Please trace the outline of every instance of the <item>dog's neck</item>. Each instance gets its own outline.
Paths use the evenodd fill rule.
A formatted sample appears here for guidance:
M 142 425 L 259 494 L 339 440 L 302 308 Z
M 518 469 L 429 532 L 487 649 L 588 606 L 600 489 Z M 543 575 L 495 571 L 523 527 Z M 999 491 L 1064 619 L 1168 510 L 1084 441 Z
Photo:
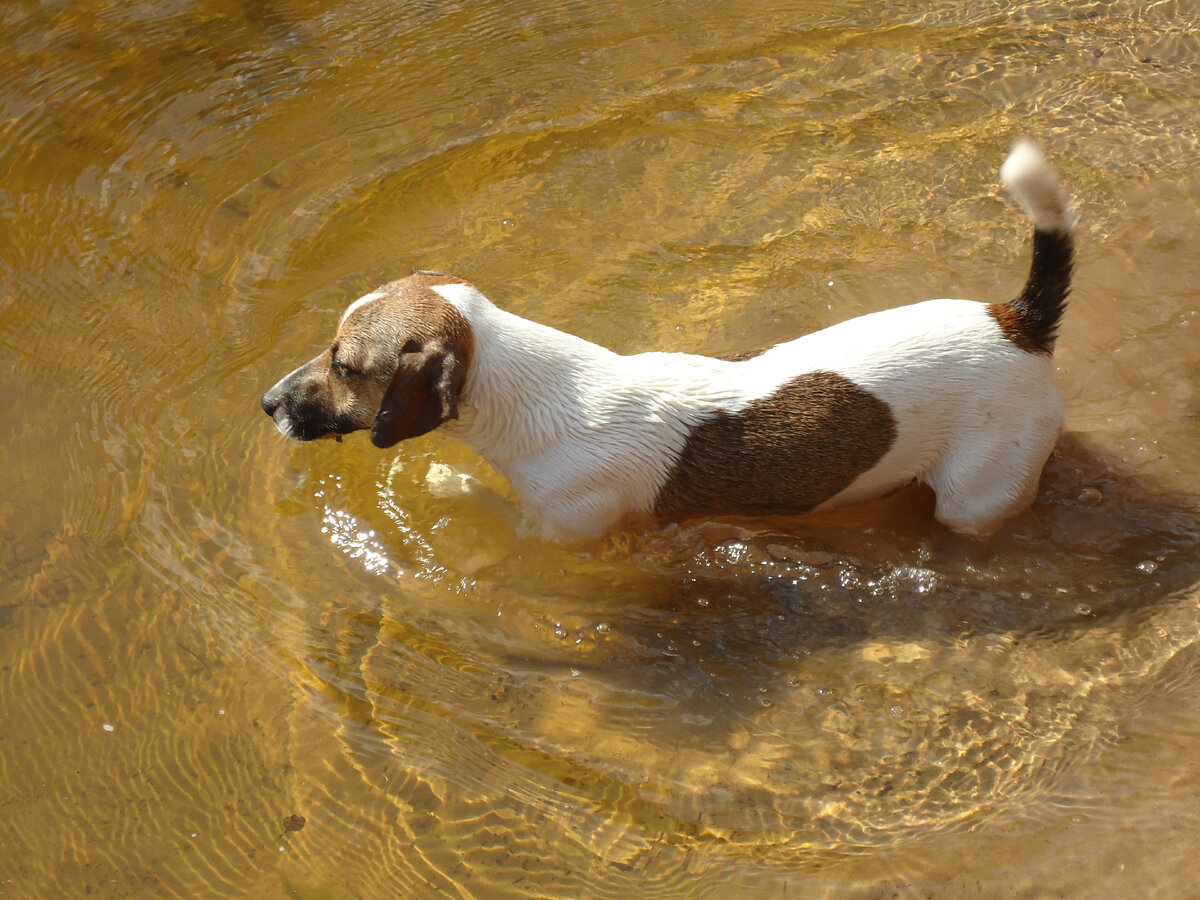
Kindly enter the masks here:
M 622 385 L 621 357 L 602 346 L 502 310 L 470 285 L 454 284 L 435 289 L 463 313 L 472 330 L 474 345 L 472 362 L 463 388 L 461 418 L 449 429 L 503 471 L 515 461 L 538 455 L 552 446 L 565 434 L 586 428 L 590 410 L 588 396 Z

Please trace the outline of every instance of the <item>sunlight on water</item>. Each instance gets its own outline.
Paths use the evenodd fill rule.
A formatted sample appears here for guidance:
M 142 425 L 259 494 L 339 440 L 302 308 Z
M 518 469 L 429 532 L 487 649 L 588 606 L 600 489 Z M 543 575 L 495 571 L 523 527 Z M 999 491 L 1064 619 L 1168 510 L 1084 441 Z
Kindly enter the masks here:
M 0 647 L 1 896 L 510 897 L 1137 895 L 1150 883 L 1171 897 L 1191 889 L 1200 828 L 1200 707 L 1197 399 L 1198 17 L 1185 3 L 999 3 L 608 6 L 577 0 L 521 9 L 485 3 L 86 3 L 0 6 L 0 356 L 4 401 Z M 995 182 L 1006 145 L 1021 133 L 1037 135 L 1075 195 L 1081 215 L 1078 273 L 1056 360 L 1070 420 L 1033 506 L 987 543 L 957 538 L 932 524 L 930 496 L 912 489 L 869 507 L 801 519 L 689 520 L 563 547 L 531 538 L 509 485 L 464 447 L 435 433 L 381 454 L 362 436 L 304 445 L 286 443 L 257 408 L 262 389 L 323 346 L 346 303 L 417 265 L 466 274 L 503 307 L 623 351 L 743 352 L 868 311 L 937 295 L 1006 300 L 1029 264 L 1026 225 Z

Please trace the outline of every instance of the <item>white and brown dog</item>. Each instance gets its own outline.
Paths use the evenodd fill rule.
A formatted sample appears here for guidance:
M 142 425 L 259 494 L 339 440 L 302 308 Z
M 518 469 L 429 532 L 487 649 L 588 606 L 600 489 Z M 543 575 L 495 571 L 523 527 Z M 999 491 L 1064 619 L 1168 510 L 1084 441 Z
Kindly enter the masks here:
M 734 360 L 660 351 L 627 356 L 501 310 L 463 278 L 421 271 L 358 298 L 343 312 L 330 348 L 279 381 L 261 400 L 282 435 L 304 441 L 369 429 L 372 442 L 383 449 L 441 426 L 466 442 L 506 477 L 547 536 L 598 535 L 632 513 L 675 517 L 710 514 L 794 513 L 879 497 L 917 479 L 936 492 L 935 518 L 956 531 L 982 535 L 1029 504 L 1063 422 L 1064 407 L 1053 377 L 1052 351 L 1072 272 L 1074 214 L 1054 172 L 1031 142 L 1016 144 L 999 175 L 1034 224 L 1032 268 L 1020 297 L 1004 305 L 943 298 L 869 314 Z

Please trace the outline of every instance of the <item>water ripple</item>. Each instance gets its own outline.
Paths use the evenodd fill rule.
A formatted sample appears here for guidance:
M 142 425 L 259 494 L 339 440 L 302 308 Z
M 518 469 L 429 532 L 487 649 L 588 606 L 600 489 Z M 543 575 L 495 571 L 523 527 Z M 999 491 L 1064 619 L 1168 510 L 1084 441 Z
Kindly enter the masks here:
M 0 334 L 5 597 L 0 602 L 0 775 L 8 789 L 0 843 L 12 850 L 7 893 L 80 895 L 413 896 L 722 896 L 925 885 L 992 870 L 987 841 L 1020 866 L 1061 853 L 1080 817 L 1114 854 L 1162 815 L 1190 826 L 1186 703 L 1196 677 L 1196 453 L 1183 422 L 1194 412 L 1191 230 L 1195 184 L 1196 19 L 1176 6 L 980 2 L 761 8 L 653 3 L 618 11 L 581 0 L 526 8 L 475 3 L 292 5 L 85 2 L 0 5 Z M 255 406 L 264 386 L 323 342 L 348 298 L 417 264 L 463 269 L 511 309 L 625 349 L 744 350 L 898 300 L 952 290 L 991 299 L 1019 282 L 1025 227 L 992 188 L 1000 148 L 1019 131 L 1036 131 L 1056 150 L 1084 211 L 1079 287 L 1059 362 L 1076 426 L 1092 443 L 1064 440 L 1033 510 L 987 545 L 954 539 L 931 524 L 928 495 L 909 491 L 876 508 L 807 520 L 686 523 L 566 549 L 523 538 L 508 485 L 464 449 L 433 435 L 384 458 L 365 442 L 286 445 Z

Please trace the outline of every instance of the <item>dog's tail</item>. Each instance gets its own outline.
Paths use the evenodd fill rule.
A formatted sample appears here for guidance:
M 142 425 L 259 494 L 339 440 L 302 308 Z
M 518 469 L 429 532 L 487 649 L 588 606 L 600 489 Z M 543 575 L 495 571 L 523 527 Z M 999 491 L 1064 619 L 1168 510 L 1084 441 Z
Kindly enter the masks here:
M 998 308 L 997 318 L 1008 337 L 1025 350 L 1048 353 L 1053 350 L 1058 325 L 1066 305 L 1073 267 L 1074 246 L 1073 235 L 1076 217 L 1067 194 L 1061 185 L 1055 172 L 1032 141 L 1023 138 L 1015 144 L 1000 170 L 1000 179 L 1034 225 L 1032 264 L 1026 283 L 1020 295 L 1006 305 Z

